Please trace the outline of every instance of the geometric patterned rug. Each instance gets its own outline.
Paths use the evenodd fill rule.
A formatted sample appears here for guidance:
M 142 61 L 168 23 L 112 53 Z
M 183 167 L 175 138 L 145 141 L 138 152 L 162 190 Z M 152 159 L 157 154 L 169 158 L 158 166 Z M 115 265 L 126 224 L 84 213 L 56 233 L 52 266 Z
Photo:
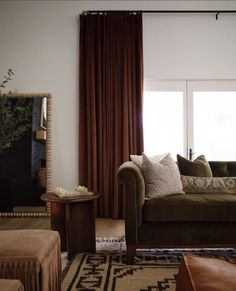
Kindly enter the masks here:
M 174 291 L 178 272 L 178 268 L 180 263 L 182 250 L 159 250 L 143 251 L 137 252 L 137 254 L 134 265 L 127 265 L 125 262 L 126 257 L 125 252 L 105 252 L 101 251 L 94 254 L 88 254 L 84 253 L 76 255 L 74 259 L 69 264 L 64 272 L 64 278 L 62 284 L 62 291 L 148 291 Z M 219 258 L 231 262 L 236 262 L 236 249 L 215 250 L 205 249 L 203 250 L 184 250 L 184 252 L 190 252 L 202 256 Z

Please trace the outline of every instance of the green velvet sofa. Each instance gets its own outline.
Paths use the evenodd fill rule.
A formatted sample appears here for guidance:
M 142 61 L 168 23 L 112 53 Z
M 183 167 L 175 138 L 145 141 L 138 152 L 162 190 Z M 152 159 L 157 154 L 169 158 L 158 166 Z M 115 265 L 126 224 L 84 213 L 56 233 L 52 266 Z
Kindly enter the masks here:
M 125 222 L 125 231 L 127 250 L 127 262 L 132 265 L 136 253 L 136 249 L 147 248 L 155 248 L 218 247 L 236 247 L 236 193 L 228 194 L 216 193 L 218 194 L 178 194 L 165 197 L 161 197 L 145 200 L 145 181 L 141 170 L 133 162 L 129 161 L 122 164 L 118 171 L 118 181 L 124 185 L 124 191 L 126 207 Z M 214 177 L 236 177 L 236 162 L 213 161 L 209 162 Z

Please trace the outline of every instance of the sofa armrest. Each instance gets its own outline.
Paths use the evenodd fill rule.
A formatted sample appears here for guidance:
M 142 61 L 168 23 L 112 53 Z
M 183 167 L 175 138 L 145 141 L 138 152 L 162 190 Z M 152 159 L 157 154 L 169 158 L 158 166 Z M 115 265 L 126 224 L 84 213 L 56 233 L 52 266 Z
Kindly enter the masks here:
M 144 178 L 141 171 L 138 166 L 137 166 L 132 162 L 129 161 L 122 164 L 118 170 L 118 176 L 119 182 L 124 185 L 124 189 L 126 206 L 125 217 L 125 222 L 126 240 L 131 244 L 136 243 L 137 239 L 137 228 L 142 222 L 142 208 L 144 203 L 145 197 L 145 185 Z

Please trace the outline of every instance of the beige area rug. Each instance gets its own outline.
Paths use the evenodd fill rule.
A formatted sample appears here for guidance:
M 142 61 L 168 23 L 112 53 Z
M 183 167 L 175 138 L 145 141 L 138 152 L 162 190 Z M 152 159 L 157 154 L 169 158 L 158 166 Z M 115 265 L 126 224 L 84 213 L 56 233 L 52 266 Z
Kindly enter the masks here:
M 139 251 L 134 265 L 126 265 L 125 262 L 126 257 L 124 252 L 101 251 L 96 254 L 78 254 L 67 267 L 64 273 L 64 278 L 62 284 L 62 291 L 147 291 L 175 291 L 176 279 L 181 257 L 181 250 L 154 250 L 140 252 Z M 209 257 L 216 257 L 235 262 L 236 260 L 236 253 L 235 249 L 228 249 L 226 250 L 201 250 L 195 251 L 186 250 L 189 252 Z
M 106 253 L 115 252 L 124 252 L 126 249 L 125 239 L 124 238 L 120 238 L 111 237 L 107 238 L 96 238 L 96 251 L 99 252 L 108 252 Z M 62 252 L 61 257 L 62 261 L 62 271 L 64 272 L 68 263 L 70 264 L 67 259 L 67 252 Z
M 125 239 L 123 238 L 118 238 L 111 237 L 107 238 L 96 238 L 96 251 L 99 252 L 116 252 L 114 251 L 119 252 L 126 251 L 126 246 Z
M 97 291 L 104 290 L 124 291 L 128 290 L 132 291 L 143 290 L 141 291 L 156 290 L 162 290 L 175 291 L 175 282 L 179 264 L 179 260 L 167 260 L 167 258 L 159 258 L 158 262 L 155 258 L 148 259 L 143 257 L 138 259 L 135 265 L 127 265 L 124 263 L 125 257 L 124 253 L 116 254 L 99 253 L 95 255 L 91 254 L 81 254 L 76 256 L 72 263 L 66 276 L 63 281 L 62 288 L 63 291 L 76 290 L 90 290 Z

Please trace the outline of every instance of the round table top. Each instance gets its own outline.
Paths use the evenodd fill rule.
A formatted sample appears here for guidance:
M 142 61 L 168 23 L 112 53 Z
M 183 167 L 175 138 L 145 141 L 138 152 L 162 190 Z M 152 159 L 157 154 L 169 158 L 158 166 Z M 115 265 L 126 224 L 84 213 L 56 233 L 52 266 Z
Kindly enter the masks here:
M 76 196 L 72 197 L 59 197 L 53 192 L 48 192 L 40 196 L 43 201 L 50 202 L 65 203 L 75 203 L 91 201 L 95 200 L 102 196 L 103 195 L 99 193 L 95 193 L 91 195 L 82 195 L 82 194 L 80 191 L 81 195 Z

